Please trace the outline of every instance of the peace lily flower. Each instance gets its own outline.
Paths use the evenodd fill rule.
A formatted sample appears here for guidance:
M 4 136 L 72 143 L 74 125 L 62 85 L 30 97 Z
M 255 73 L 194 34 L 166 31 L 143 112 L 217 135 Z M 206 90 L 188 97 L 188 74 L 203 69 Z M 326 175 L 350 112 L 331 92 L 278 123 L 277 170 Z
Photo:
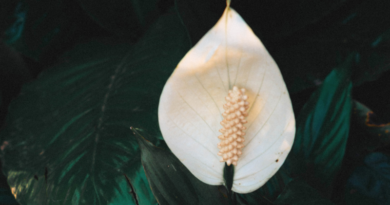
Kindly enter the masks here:
M 193 175 L 203 182 L 212 185 L 220 185 L 224 184 L 223 173 L 225 163 L 235 167 L 232 191 L 239 193 L 249 193 L 259 188 L 271 178 L 281 166 L 286 158 L 293 143 L 295 132 L 295 120 L 289 95 L 278 67 L 261 42 L 237 12 L 232 9 L 228 5 L 219 21 L 186 55 L 181 61 L 167 82 L 161 95 L 158 113 L 160 128 L 167 144 L 171 150 Z

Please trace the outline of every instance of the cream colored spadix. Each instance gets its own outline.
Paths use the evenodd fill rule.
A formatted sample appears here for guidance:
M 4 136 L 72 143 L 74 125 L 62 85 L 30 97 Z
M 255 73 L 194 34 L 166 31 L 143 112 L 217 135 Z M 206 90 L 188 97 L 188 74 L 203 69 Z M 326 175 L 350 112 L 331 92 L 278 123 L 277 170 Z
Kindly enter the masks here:
M 228 166 L 232 165 L 237 165 L 238 158 L 240 157 L 242 153 L 241 149 L 244 147 L 243 142 L 246 140 L 244 139 L 246 127 L 244 126 L 247 122 L 246 118 L 248 114 L 247 113 L 249 106 L 248 98 L 245 94 L 245 89 L 240 89 L 235 85 L 231 91 L 230 89 L 227 97 L 225 98 L 227 102 L 223 107 L 225 110 L 222 114 L 223 118 L 224 118 L 220 124 L 224 127 L 218 131 L 223 134 L 218 137 L 221 141 L 218 145 L 219 151 L 218 155 L 222 157 L 221 162 L 226 162 Z
M 223 169 L 226 161 L 236 165 L 232 190 L 238 193 L 249 193 L 261 187 L 269 178 L 273 176 L 283 163 L 292 146 L 295 133 L 295 120 L 290 99 L 284 82 L 278 67 L 261 42 L 237 12 L 228 7 L 219 21 L 186 55 L 181 61 L 167 82 L 161 95 L 158 114 L 160 127 L 164 138 L 170 149 L 187 168 L 199 179 L 205 183 L 213 185 L 223 185 Z M 235 144 L 233 141 L 221 142 L 227 139 L 234 138 L 231 132 L 227 134 L 231 137 L 221 139 L 220 129 L 224 136 L 226 127 L 222 127 L 227 118 L 225 111 L 227 104 L 226 97 L 235 85 L 240 92 L 245 91 L 247 106 L 243 99 L 235 101 L 243 107 L 245 112 L 240 113 L 246 118 L 237 118 L 246 129 L 234 130 L 236 139 L 240 138 L 240 142 Z M 220 148 L 226 151 L 221 152 Z

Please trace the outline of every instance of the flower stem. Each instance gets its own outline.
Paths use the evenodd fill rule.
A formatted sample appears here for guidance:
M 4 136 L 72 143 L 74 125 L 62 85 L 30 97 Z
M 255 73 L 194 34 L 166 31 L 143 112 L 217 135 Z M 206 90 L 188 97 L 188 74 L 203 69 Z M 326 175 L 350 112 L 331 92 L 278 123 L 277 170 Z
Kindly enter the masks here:
M 225 184 L 226 189 L 227 189 L 229 194 L 231 193 L 231 189 L 233 184 L 234 172 L 234 165 L 228 166 L 225 162 L 225 166 L 223 172 L 223 176 Z
M 228 192 L 228 199 L 229 205 L 236 205 L 236 194 L 230 189 L 232 189 L 234 174 L 234 165 L 229 166 L 225 163 L 224 171 L 223 173 L 225 184 L 225 186 Z
M 229 198 L 229 205 L 237 205 L 236 195 L 235 192 L 231 191 Z

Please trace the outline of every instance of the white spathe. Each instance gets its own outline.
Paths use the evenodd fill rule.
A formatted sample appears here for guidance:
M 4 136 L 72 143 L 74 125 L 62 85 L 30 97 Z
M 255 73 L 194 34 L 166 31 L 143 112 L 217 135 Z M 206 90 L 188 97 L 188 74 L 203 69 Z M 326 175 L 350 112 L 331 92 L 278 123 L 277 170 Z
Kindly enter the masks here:
M 197 178 L 205 183 L 213 185 L 223 185 L 223 169 L 225 164 L 220 161 L 218 145 L 222 118 L 223 106 L 226 102 L 225 98 L 234 85 L 246 89 L 249 105 L 244 146 L 236 167 L 232 191 L 239 193 L 248 193 L 256 190 L 269 180 L 280 168 L 287 156 L 292 146 L 295 134 L 295 120 L 289 95 L 278 67 L 261 42 L 237 12 L 228 7 L 219 21 L 186 55 L 181 61 L 165 85 L 160 99 L 158 115 L 160 128 L 167 144 L 171 150 L 178 158 Z

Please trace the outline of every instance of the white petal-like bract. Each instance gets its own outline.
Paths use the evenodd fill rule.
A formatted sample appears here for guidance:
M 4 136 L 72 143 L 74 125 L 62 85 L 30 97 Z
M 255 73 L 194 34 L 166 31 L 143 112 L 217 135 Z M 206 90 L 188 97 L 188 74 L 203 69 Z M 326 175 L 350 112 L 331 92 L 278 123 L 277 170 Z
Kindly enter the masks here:
M 199 179 L 207 184 L 216 185 L 223 185 L 223 169 L 225 164 L 220 161 L 218 145 L 222 118 L 223 108 L 228 91 L 234 86 L 245 88 L 249 104 L 244 145 L 241 156 L 236 165 L 232 190 L 238 193 L 249 193 L 259 188 L 271 178 L 283 163 L 292 146 L 295 133 L 295 120 L 289 95 L 278 67 L 261 42 L 237 12 L 228 7 L 219 21 L 183 58 L 167 82 L 161 95 L 158 113 L 160 128 L 167 144 L 171 150 L 186 167 Z

